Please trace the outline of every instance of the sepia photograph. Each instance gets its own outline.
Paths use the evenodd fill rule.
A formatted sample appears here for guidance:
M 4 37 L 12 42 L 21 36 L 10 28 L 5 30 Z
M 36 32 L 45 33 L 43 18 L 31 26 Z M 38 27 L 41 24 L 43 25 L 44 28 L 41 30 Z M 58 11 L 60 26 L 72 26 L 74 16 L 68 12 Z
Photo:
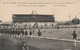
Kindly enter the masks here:
M 0 0 L 0 50 L 80 50 L 80 0 L 68 0 L 70 1 L 66 0 Z

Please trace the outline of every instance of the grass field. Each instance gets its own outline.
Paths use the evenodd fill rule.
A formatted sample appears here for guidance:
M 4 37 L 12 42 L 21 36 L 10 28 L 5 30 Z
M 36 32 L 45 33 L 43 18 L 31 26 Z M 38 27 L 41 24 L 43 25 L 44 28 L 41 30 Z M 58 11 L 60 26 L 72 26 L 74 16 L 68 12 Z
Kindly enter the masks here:
M 47 37 L 53 38 L 66 39 L 73 39 L 72 34 L 75 29 L 73 28 L 59 28 L 61 29 L 56 30 L 58 29 L 46 29 L 46 30 L 45 32 L 43 28 L 42 30 L 41 28 L 42 36 Z M 80 28 L 76 28 L 77 37 L 79 40 L 80 36 L 80 32 L 79 34 Z M 38 36 L 37 35 L 38 30 L 36 28 L 34 35 Z
M 27 44 L 30 50 L 80 50 L 80 44 L 78 41 L 77 43 L 77 47 L 74 47 L 73 45 L 73 41 L 64 41 L 55 39 L 51 40 L 53 39 L 49 39 L 41 38 L 40 42 L 38 39 L 38 38 L 33 37 L 33 38 L 28 37 L 28 38 L 21 39 L 16 37 L 12 37 L 1 35 L 0 36 L 0 50 L 22 50 L 22 47 L 21 42 L 23 41 L 27 42 Z M 42 35 L 44 37 L 56 38 L 63 39 L 72 39 L 72 32 L 76 29 L 72 28 L 59 28 L 61 29 L 56 30 L 58 29 L 46 29 L 46 31 L 43 30 L 45 29 L 41 29 Z M 76 32 L 78 36 L 79 38 L 80 36 L 80 32 L 79 34 L 80 28 L 78 28 L 77 27 Z M 36 29 L 34 33 L 35 36 L 37 36 L 37 34 L 38 30 Z
M 27 42 L 27 46 L 29 47 L 29 50 L 69 50 L 67 49 L 72 50 L 80 50 L 80 42 L 79 44 L 78 42 L 76 47 L 73 46 L 73 42 L 66 41 L 54 40 L 50 39 L 46 39 L 42 38 L 39 42 L 38 39 L 39 38 L 30 38 L 20 39 L 15 37 L 1 36 L 0 37 L 0 50 L 22 50 L 21 42 L 23 41 Z

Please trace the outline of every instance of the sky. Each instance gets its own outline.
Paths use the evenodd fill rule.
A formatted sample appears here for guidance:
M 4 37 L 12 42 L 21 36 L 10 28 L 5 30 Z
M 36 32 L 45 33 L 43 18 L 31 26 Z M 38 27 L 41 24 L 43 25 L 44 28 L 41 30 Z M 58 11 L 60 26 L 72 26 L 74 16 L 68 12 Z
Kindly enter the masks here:
M 0 20 L 2 20 L 4 22 L 8 21 L 12 21 L 12 14 L 31 14 L 33 10 L 34 11 L 37 13 L 35 14 L 45 14 L 54 15 L 56 21 L 64 21 L 73 20 L 71 19 L 75 18 L 75 16 L 80 19 L 80 0 L 0 0 Z

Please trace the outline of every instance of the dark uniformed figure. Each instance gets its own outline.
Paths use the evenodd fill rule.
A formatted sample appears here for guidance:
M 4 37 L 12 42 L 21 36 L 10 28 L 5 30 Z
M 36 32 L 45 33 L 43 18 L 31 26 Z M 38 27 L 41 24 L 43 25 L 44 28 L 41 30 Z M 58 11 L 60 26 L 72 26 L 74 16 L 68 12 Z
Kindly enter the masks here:
M 25 31 L 27 30 L 23 30 L 23 38 L 25 38 Z
M 27 29 L 25 32 L 25 37 L 29 36 L 28 35 Z
M 20 33 L 20 30 L 18 29 L 17 34 L 19 37 Z
M 6 32 L 7 29 L 2 30 L 4 31 L 3 33 L 4 35 L 8 32 Z
M 13 29 L 11 29 L 11 35 L 13 38 Z
M 57 24 L 57 29 L 58 31 L 59 27 Z
M 25 30 L 21 29 L 22 36 L 22 40 L 24 37 L 24 31 Z
M 12 29 L 10 29 L 10 36 L 12 36 Z
M 75 31 L 73 31 L 73 40 L 77 38 L 77 35 Z
M 32 32 L 31 29 L 29 33 L 31 38 L 32 38 Z
M 22 29 L 19 30 L 20 35 L 20 39 L 21 39 L 22 33 Z
M 18 31 L 19 31 L 17 27 L 16 32 L 16 37 L 18 37 Z
M 8 37 L 10 34 L 9 33 L 9 29 L 6 30 L 6 32 L 8 33 Z
M 13 38 L 15 34 L 15 30 L 13 28 L 12 30 Z
M 1 29 L 0 30 L 0 34 L 2 34 Z
M 41 34 L 40 29 L 37 34 L 38 34 L 39 40 L 39 42 L 42 35 L 42 32 Z
M 2 31 L 3 36 L 6 32 L 6 29 L 2 29 L 3 33 Z
M 21 32 L 20 28 L 19 30 L 18 28 L 18 37 L 21 38 L 20 36 Z
M 40 37 L 42 35 L 39 29 L 38 33 L 38 37 Z
M 16 30 L 15 28 L 14 33 L 14 37 L 16 37 L 17 28 Z
M 76 48 L 76 43 L 77 35 L 75 31 L 73 31 L 73 35 L 74 45 Z
M 9 33 L 11 37 L 11 29 L 9 29 Z

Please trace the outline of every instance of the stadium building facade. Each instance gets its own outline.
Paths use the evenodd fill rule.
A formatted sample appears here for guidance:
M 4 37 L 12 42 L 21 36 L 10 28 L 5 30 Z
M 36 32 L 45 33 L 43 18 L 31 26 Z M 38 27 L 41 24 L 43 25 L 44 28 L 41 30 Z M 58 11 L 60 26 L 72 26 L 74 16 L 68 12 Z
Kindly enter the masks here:
M 55 19 L 54 20 L 54 15 L 46 15 L 34 14 L 13 14 L 12 18 L 13 20 L 13 24 L 16 26 L 21 27 L 25 26 L 23 27 L 28 28 L 29 27 L 30 28 L 34 27 L 32 28 L 36 27 L 41 28 L 42 27 L 43 28 L 45 26 L 49 27 L 50 26 L 54 25 Z

